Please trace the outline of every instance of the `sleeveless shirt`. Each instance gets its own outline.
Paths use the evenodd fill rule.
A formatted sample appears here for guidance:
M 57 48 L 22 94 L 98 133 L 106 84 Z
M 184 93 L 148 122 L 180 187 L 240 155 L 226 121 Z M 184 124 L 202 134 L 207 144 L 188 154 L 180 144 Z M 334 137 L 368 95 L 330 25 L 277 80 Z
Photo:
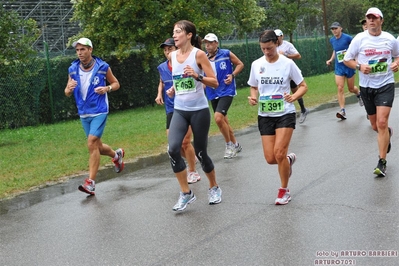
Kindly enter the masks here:
M 209 107 L 207 99 L 204 92 L 203 84 L 192 77 L 184 74 L 184 68 L 188 65 L 192 67 L 195 72 L 199 74 L 203 74 L 203 72 L 198 66 L 196 60 L 196 54 L 199 50 L 198 48 L 194 47 L 187 58 L 182 64 L 178 62 L 176 57 L 177 51 L 171 52 L 172 72 L 173 83 L 175 90 L 174 109 L 178 110 L 189 111 L 195 111 L 204 109 Z

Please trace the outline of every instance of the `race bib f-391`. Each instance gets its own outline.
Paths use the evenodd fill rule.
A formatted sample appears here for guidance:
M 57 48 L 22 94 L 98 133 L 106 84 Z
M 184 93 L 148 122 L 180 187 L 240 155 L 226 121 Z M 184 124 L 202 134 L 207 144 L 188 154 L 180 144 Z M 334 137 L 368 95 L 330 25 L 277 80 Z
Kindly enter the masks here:
M 273 113 L 284 112 L 284 100 L 283 95 L 268 95 L 266 96 L 260 96 L 259 99 L 259 111 L 263 113 Z

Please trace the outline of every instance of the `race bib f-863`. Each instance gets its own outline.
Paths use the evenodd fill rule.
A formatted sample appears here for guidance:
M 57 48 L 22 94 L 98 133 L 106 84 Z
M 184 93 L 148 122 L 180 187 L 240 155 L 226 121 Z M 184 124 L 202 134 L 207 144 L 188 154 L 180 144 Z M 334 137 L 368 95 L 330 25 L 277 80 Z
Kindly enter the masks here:
M 272 113 L 283 112 L 284 110 L 284 100 L 283 95 L 269 95 L 265 96 L 260 96 L 259 99 L 259 111 L 263 113 Z
M 180 74 L 178 75 L 174 75 L 173 77 L 173 81 L 176 94 L 184 94 L 194 92 L 196 91 L 196 87 L 194 78 L 190 76 L 188 76 L 184 74 Z

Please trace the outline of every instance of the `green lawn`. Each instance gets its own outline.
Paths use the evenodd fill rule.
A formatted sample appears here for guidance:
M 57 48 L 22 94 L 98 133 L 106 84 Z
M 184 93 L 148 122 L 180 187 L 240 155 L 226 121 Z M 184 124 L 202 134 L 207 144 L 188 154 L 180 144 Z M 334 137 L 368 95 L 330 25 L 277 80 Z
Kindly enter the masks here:
M 79 119 L 73 121 L 55 124 L 0 131 L 0 199 L 9 197 L 36 187 L 64 180 L 69 176 L 86 172 L 88 168 L 88 154 L 85 135 Z M 109 144 L 114 148 L 123 147 L 126 153 L 125 162 L 150 155 L 165 152 L 167 141 L 165 130 L 165 115 L 163 106 L 142 108 L 110 114 L 103 137 L 103 142 Z M 336 88 L 333 73 L 305 78 L 309 88 L 308 92 L 304 97 L 305 105 L 311 108 L 327 102 L 336 100 Z M 238 95 L 234 100 L 229 112 L 229 120 L 232 127 L 236 130 L 255 124 L 257 120 L 257 108 L 248 105 L 249 88 L 238 90 Z M 212 120 L 210 135 L 220 134 L 216 125 Z M 102 157 L 101 166 L 110 165 L 110 158 Z

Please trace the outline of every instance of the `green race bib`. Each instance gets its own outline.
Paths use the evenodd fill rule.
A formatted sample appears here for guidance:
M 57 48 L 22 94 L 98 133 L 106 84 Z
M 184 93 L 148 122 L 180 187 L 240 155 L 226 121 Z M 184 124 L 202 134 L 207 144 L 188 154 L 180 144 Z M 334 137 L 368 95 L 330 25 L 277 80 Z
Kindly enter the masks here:
M 336 52 L 337 60 L 340 64 L 341 63 L 344 61 L 344 57 L 346 52 L 346 50 L 341 50 L 343 51 L 338 51 Z
M 275 113 L 284 112 L 285 108 L 284 107 L 284 99 L 282 95 L 272 95 L 270 96 L 260 96 L 259 101 L 259 111 L 262 113 Z
M 384 73 L 388 72 L 388 64 L 385 58 L 381 60 L 371 60 L 368 62 L 372 69 L 370 73 L 375 75 Z
M 184 94 L 194 92 L 196 91 L 195 81 L 193 77 L 187 76 L 183 74 L 181 74 L 173 76 L 173 81 L 176 94 Z

